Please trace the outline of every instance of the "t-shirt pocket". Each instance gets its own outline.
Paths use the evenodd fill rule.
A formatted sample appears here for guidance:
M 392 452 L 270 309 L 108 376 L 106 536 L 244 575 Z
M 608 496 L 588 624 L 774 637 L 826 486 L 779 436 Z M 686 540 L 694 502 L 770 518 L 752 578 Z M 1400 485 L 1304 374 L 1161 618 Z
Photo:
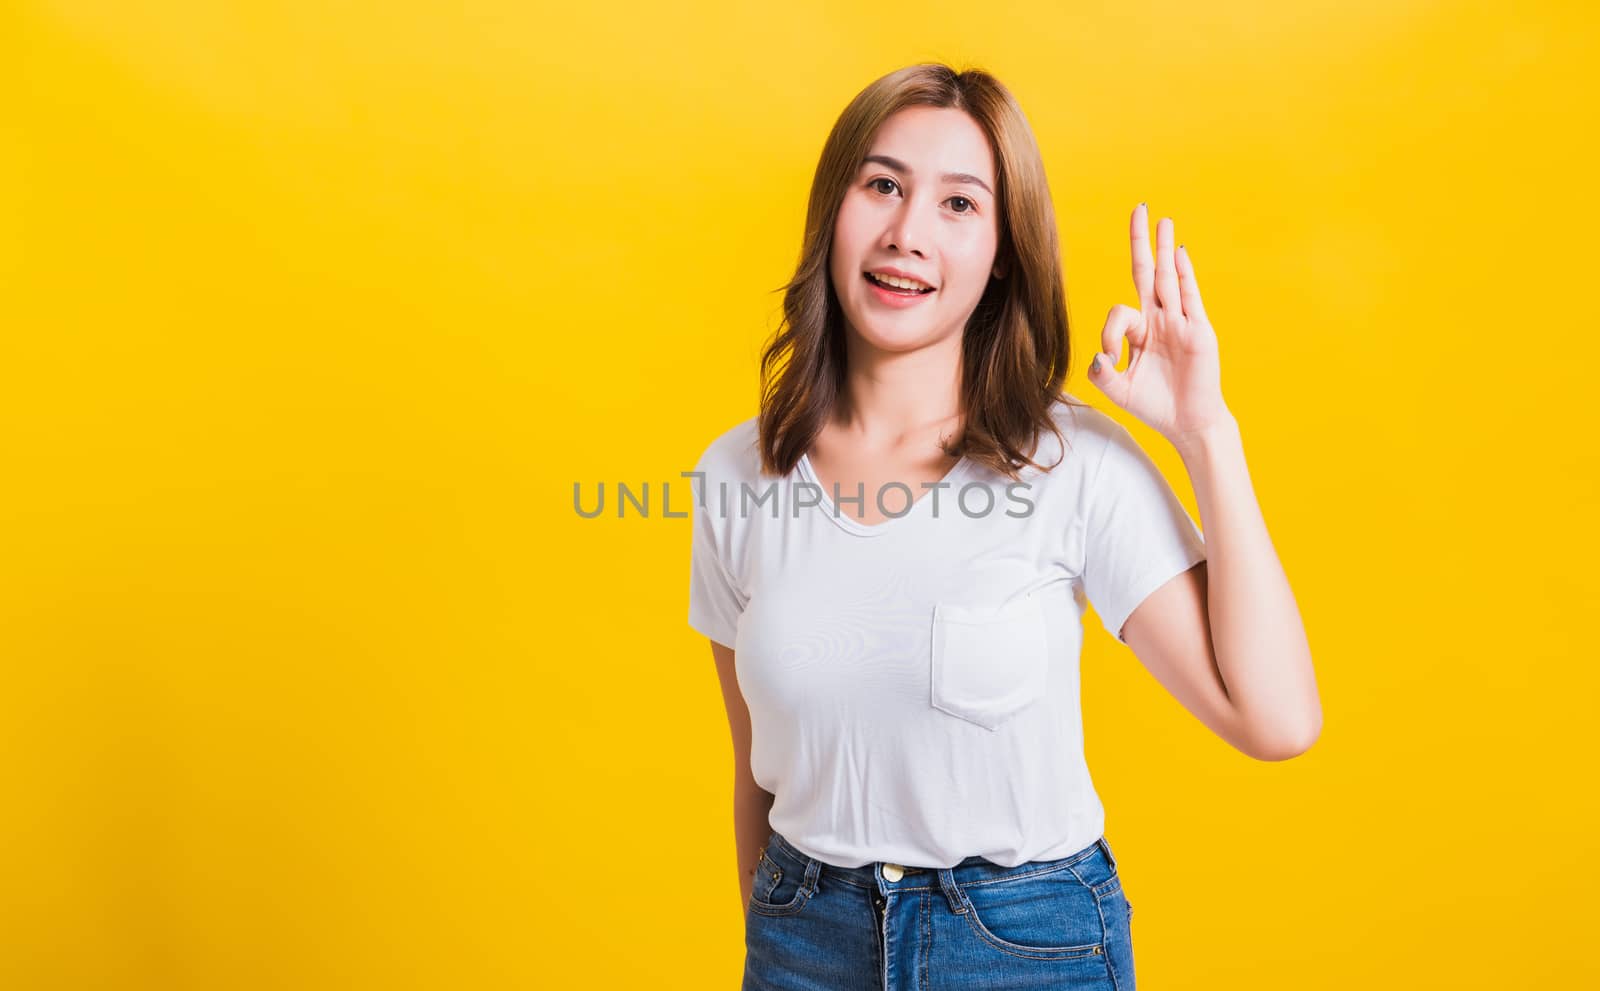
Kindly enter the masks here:
M 1039 596 L 1030 593 L 999 606 L 973 606 L 949 602 L 936 602 L 934 608 L 930 665 L 932 706 L 943 711 L 993 731 L 1044 694 L 1048 671 L 1048 650 L 1045 618 Z

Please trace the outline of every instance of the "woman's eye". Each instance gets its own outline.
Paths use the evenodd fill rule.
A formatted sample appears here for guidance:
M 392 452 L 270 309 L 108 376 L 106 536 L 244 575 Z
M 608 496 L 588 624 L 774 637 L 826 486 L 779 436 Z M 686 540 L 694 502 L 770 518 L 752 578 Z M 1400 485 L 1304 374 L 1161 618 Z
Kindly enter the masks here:
M 958 201 L 967 204 L 967 208 L 953 211 L 959 214 L 967 214 L 975 212 L 976 204 L 968 198 L 961 196 L 954 196 L 945 202 Z M 894 180 L 884 177 L 877 177 L 869 181 L 868 186 L 877 191 L 886 193 L 888 192 L 880 188 L 879 183 L 886 183 L 893 187 L 897 186 Z

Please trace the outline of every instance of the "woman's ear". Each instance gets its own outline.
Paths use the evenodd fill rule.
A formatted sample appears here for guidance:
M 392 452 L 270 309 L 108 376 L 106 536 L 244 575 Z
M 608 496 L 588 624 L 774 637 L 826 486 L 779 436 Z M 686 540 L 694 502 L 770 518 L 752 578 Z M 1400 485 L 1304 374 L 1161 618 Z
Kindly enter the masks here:
M 1009 263 L 1010 261 L 1009 252 L 1003 247 L 996 252 L 992 269 L 992 276 L 997 279 L 1002 279 L 1006 278 L 1010 267 Z

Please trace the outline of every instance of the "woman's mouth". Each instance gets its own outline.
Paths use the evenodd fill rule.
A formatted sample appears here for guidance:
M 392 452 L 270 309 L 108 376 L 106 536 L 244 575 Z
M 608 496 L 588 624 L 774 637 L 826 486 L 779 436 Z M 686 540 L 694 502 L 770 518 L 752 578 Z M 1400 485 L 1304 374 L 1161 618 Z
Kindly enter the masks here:
M 872 289 L 874 296 L 883 301 L 892 305 L 901 306 L 907 305 L 934 293 L 936 291 L 931 287 L 922 290 L 906 289 L 886 285 L 875 280 L 871 273 L 863 273 L 863 277 Z

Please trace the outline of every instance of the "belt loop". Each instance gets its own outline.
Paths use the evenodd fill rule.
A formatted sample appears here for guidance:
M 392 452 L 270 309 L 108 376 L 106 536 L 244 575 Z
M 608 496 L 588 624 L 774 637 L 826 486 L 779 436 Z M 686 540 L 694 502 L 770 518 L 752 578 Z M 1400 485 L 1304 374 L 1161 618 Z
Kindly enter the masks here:
M 807 856 L 807 863 L 803 883 L 801 887 L 808 897 L 817 891 L 819 877 L 821 872 L 822 862 L 816 858 Z
M 942 868 L 937 871 L 940 884 L 952 912 L 958 915 L 966 913 L 967 907 L 966 897 L 954 880 L 952 868 Z
M 1106 838 L 1103 833 L 1097 840 L 1097 844 L 1103 852 L 1108 862 L 1110 869 L 1113 874 L 1117 874 L 1117 861 Z

